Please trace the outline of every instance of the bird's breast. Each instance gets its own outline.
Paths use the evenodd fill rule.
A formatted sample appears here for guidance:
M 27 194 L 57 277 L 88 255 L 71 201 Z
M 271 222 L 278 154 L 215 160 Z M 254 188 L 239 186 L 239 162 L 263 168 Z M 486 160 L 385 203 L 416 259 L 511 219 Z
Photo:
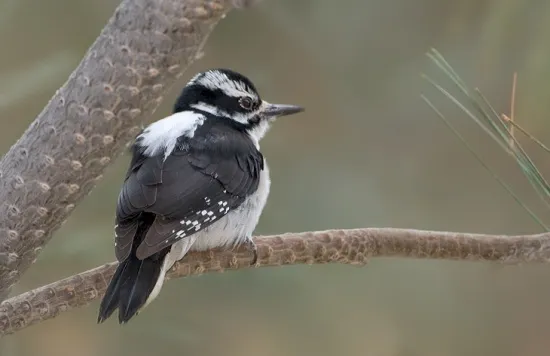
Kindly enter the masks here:
M 239 207 L 229 213 L 218 221 L 199 233 L 195 242 L 192 248 L 194 250 L 204 250 L 212 248 L 241 244 L 246 238 L 251 236 L 259 221 L 262 212 L 269 196 L 271 182 L 267 163 L 264 159 L 264 168 L 260 174 L 260 179 L 257 190 L 248 196 Z

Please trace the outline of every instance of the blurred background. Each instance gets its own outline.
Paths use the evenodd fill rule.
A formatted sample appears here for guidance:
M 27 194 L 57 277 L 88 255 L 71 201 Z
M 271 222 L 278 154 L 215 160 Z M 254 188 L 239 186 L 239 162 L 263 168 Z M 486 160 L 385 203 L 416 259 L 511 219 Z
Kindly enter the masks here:
M 419 96 L 424 92 L 531 208 L 544 217 L 548 213 L 514 162 L 468 118 L 420 77 L 423 72 L 444 83 L 445 79 L 424 54 L 432 47 L 437 48 L 471 86 L 480 88 L 499 112 L 509 113 L 513 72 L 518 72 L 516 121 L 544 142 L 549 135 L 550 94 L 550 2 L 507 0 L 466 0 L 450 2 L 434 0 L 359 1 L 265 0 L 251 10 L 233 12 L 217 26 L 205 49 L 206 55 L 189 69 L 149 122 L 167 115 L 181 87 L 195 72 L 212 67 L 229 67 L 249 75 L 267 100 L 305 105 L 306 113 L 276 122 L 261 147 L 270 164 L 273 179 L 271 196 L 256 233 L 264 234 L 336 228 L 391 227 L 506 234 L 538 233 L 541 229 L 490 176 Z M 254 269 L 175 280 L 166 284 L 156 302 L 129 324 L 121 328 L 114 318 L 100 326 L 95 323 L 99 301 L 0 340 L 1 356 L 116 355 L 283 355 L 478 356 L 547 355 L 550 347 L 550 267 L 374 258 L 365 268 L 336 265 Z M 0 149 L 5 153 L 68 77 L 120 2 L 112 0 L 0 0 Z M 129 157 L 125 155 L 109 168 L 103 179 L 60 229 L 12 294 L 16 294 L 113 260 L 112 239 L 114 206 Z M 522 140 L 544 174 L 549 156 L 529 142 Z

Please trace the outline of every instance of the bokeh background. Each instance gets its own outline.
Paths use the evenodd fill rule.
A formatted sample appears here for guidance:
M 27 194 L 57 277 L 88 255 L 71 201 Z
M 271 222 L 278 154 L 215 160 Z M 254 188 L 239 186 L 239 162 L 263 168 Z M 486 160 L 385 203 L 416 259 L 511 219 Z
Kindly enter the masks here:
M 481 89 L 499 112 L 508 113 L 513 72 L 518 71 L 517 122 L 546 143 L 549 135 L 550 94 L 550 1 L 466 0 L 449 2 L 434 0 L 361 1 L 265 0 L 251 10 L 233 12 L 217 26 L 205 49 L 206 56 L 191 67 L 149 122 L 167 115 L 181 86 L 197 71 L 212 67 L 231 67 L 251 77 L 267 100 L 305 105 L 305 114 L 278 121 L 261 146 L 270 163 L 273 181 L 271 196 L 256 233 L 262 234 L 335 228 L 393 227 L 515 234 L 542 231 L 481 166 L 419 96 L 424 93 L 452 120 L 477 150 L 535 211 L 545 218 L 548 214 L 512 159 L 506 155 L 461 112 L 420 78 L 426 72 L 444 84 L 445 80 L 424 54 L 433 46 L 441 51 L 468 83 Z M 365 268 L 335 265 L 253 269 L 169 281 L 156 301 L 128 325 L 120 328 L 115 318 L 102 325 L 96 325 L 97 302 L 0 340 L 1 356 L 116 355 L 283 355 L 478 356 L 548 355 L 550 348 L 550 267 L 374 258 Z M 0 0 L 0 150 L 5 153 L 67 78 L 119 3 L 113 0 Z M 125 155 L 109 168 L 103 179 L 54 237 L 13 293 L 19 293 L 113 260 L 112 231 L 114 207 L 129 155 Z M 547 172 L 548 155 L 529 142 L 524 143 L 542 171 Z

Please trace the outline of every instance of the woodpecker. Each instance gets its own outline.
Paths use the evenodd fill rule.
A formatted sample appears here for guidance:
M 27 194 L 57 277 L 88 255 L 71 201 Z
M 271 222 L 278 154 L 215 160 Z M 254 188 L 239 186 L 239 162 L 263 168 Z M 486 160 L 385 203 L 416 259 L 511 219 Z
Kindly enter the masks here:
M 253 265 L 257 260 L 257 251 L 252 236 L 268 197 L 270 189 L 269 168 L 258 144 L 277 117 L 299 113 L 305 109 L 295 105 L 272 104 L 262 99 L 250 79 L 232 69 L 210 69 L 195 75 L 182 90 L 175 104 L 172 115 L 148 125 L 136 138 L 131 147 L 132 157 L 116 204 L 115 233 L 115 254 L 119 263 L 99 307 L 98 323 L 104 322 L 118 308 L 119 324 L 125 324 L 157 297 L 162 287 L 166 272 L 190 250 L 205 250 L 217 247 L 231 248 L 244 243 L 254 252 Z

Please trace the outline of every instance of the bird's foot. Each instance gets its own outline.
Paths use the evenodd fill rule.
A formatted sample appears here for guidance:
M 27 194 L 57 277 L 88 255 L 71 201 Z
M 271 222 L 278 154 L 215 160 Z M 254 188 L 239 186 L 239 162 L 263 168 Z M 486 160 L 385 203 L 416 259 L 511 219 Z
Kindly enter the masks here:
M 249 238 L 247 238 L 245 243 L 248 249 L 252 251 L 253 253 L 253 259 L 251 263 L 251 267 L 252 266 L 256 265 L 258 259 L 258 255 L 257 246 L 250 236 Z

